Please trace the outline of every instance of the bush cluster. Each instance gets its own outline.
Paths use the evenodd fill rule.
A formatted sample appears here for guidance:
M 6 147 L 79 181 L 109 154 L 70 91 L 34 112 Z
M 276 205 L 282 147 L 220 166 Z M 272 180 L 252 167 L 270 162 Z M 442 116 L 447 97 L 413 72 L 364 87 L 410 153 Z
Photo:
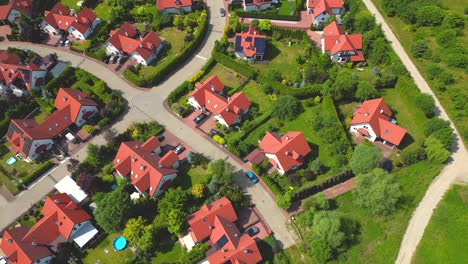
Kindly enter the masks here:
M 293 194 L 292 201 L 295 202 L 316 194 L 322 191 L 338 184 L 346 181 L 353 177 L 355 175 L 349 170 L 337 174 L 323 182 L 319 184 L 309 186 L 298 191 Z
M 240 17 L 252 18 L 265 19 L 281 20 L 292 21 L 299 21 L 300 19 L 300 15 L 301 14 L 297 13 L 293 15 L 284 15 L 272 13 L 262 12 L 248 12 L 237 10 L 236 9 L 236 14 Z

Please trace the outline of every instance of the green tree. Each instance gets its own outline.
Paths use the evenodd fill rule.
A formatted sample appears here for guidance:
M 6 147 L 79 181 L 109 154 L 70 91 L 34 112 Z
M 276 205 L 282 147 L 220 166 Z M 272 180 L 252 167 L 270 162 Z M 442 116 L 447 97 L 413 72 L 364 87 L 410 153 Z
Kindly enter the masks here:
M 309 168 L 314 174 L 319 174 L 323 172 L 323 165 L 319 158 L 317 158 L 310 163 Z
M 427 156 L 429 160 L 442 164 L 443 163 L 450 157 L 450 153 L 438 139 L 433 135 L 432 135 L 425 139 L 424 144 Z
M 312 232 L 315 239 L 325 242 L 331 249 L 335 249 L 342 245 L 345 239 L 345 234 L 342 230 L 342 225 L 340 217 L 336 211 L 318 211 L 314 216 Z
M 400 154 L 401 160 L 402 163 L 406 165 L 410 165 L 415 163 L 421 160 L 423 160 L 427 158 L 425 150 L 421 147 L 420 146 L 416 147 L 408 147 L 402 150 Z
M 357 87 L 357 88 L 355 96 L 357 99 L 362 101 L 370 99 L 376 98 L 378 94 L 377 91 L 374 86 L 370 83 L 366 81 L 359 81 Z
M 290 95 L 283 95 L 285 96 L 281 96 L 273 103 L 272 108 L 272 116 L 278 118 L 276 119 L 287 121 L 295 119 L 303 110 L 301 103 L 298 99 Z
M 128 220 L 123 231 L 123 235 L 129 242 L 133 244 L 141 250 L 145 252 L 149 251 L 154 245 L 153 240 L 154 229 L 152 225 L 147 225 L 143 218 L 140 216 L 137 218 L 133 218 Z
M 381 215 L 387 215 L 391 213 L 395 210 L 398 201 L 401 196 L 400 186 L 396 180 L 392 175 L 387 174 L 384 170 L 379 168 L 367 173 L 361 174 L 357 176 L 356 184 L 356 188 L 354 192 L 354 201 L 357 206 L 370 210 L 371 213 Z
M 272 24 L 270 20 L 266 19 L 262 19 L 259 23 L 259 29 L 262 31 L 270 31 L 272 26 Z
M 158 204 L 158 210 L 160 215 L 166 215 L 173 209 L 182 209 L 187 201 L 187 193 L 180 187 L 176 187 L 178 188 L 172 188 L 166 191 L 164 195 L 160 200 Z
M 424 129 L 424 134 L 427 138 L 428 137 L 438 131 L 445 128 L 450 128 L 450 122 L 446 120 L 442 119 L 438 117 L 433 117 L 426 122 Z
M 419 25 L 424 26 L 437 26 L 441 24 L 444 18 L 444 12 L 440 7 L 432 5 L 428 5 L 426 6 L 421 6 L 417 8 L 416 13 L 416 20 Z
M 260 21 L 257 19 L 255 19 L 251 21 L 251 25 L 255 28 L 258 29 L 259 27 Z
M 459 14 L 454 12 L 448 11 L 445 16 L 444 20 L 443 21 L 443 25 L 450 28 L 457 28 L 461 29 L 464 28 L 465 24 L 463 16 L 459 15 Z
M 202 198 L 204 195 L 204 190 L 205 186 L 202 184 L 197 184 L 193 186 L 191 190 L 192 195 L 196 198 Z
M 448 47 L 452 45 L 457 36 L 457 34 L 455 30 L 453 29 L 444 29 L 446 30 L 439 31 L 436 35 L 436 39 L 438 44 L 443 47 Z
M 418 40 L 412 44 L 411 51 L 413 55 L 417 58 L 425 57 L 429 50 L 429 45 L 428 47 L 427 41 L 423 40 Z
M 323 86 L 322 94 L 331 96 L 335 101 L 340 101 L 346 98 L 350 98 L 354 95 L 357 85 L 358 78 L 355 74 L 348 70 L 340 70 L 334 81 L 332 85 L 328 84 Z
M 292 193 L 289 191 L 288 191 L 282 195 L 280 195 L 277 197 L 276 198 L 276 203 L 278 207 L 284 210 L 287 210 L 292 204 Z
M 415 105 L 421 109 L 425 114 L 428 117 L 432 117 L 434 114 L 435 104 L 435 100 L 430 94 L 424 93 L 420 93 L 416 95 L 414 99 Z
M 166 225 L 168 229 L 169 232 L 175 235 L 179 235 L 181 232 L 184 221 L 185 222 L 187 215 L 185 212 L 180 209 L 172 209 L 168 214 L 166 220 Z
M 350 164 L 352 170 L 356 175 L 369 172 L 380 165 L 383 157 L 381 150 L 377 147 L 370 145 L 364 144 L 360 144 L 355 148 Z
M 93 212 L 95 217 L 96 222 L 109 234 L 123 230 L 126 222 L 129 217 L 132 203 L 130 199 L 129 195 L 120 189 L 117 189 L 104 196 L 104 198 L 96 202 L 97 206 L 96 210 Z
M 316 263 L 325 263 L 330 259 L 333 257 L 332 252 L 330 247 L 325 241 L 318 239 L 311 239 L 310 244 L 310 251 L 312 256 Z
M 375 25 L 375 18 L 366 10 L 360 12 L 355 15 L 355 20 L 354 27 L 357 32 L 366 32 L 372 30 Z

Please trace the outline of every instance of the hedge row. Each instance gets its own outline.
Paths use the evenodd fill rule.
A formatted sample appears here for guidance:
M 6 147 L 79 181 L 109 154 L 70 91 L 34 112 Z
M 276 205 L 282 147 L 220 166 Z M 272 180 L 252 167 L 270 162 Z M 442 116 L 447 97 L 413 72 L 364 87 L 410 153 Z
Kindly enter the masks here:
M 166 78 L 177 69 L 194 54 L 204 40 L 206 34 L 208 30 L 208 24 L 206 19 L 201 19 L 198 28 L 194 34 L 195 39 L 188 43 L 187 47 L 177 56 L 167 60 L 165 62 L 158 65 L 154 67 L 149 66 L 142 69 L 140 69 L 144 71 L 144 76 L 139 72 L 134 72 L 128 69 L 124 71 L 123 75 L 126 79 L 132 83 L 137 86 L 144 87 L 150 87 L 156 85 L 162 81 Z
M 65 87 L 64 83 L 69 80 L 74 79 L 73 78 L 75 74 L 75 68 L 68 66 L 66 66 L 63 72 L 58 76 L 50 80 L 44 87 L 47 91 L 52 92 L 56 95 L 56 90 L 61 87 Z
M 351 170 L 348 170 L 337 174 L 323 182 L 319 184 L 309 186 L 294 193 L 292 198 L 292 202 L 296 202 L 306 198 L 314 195 L 324 190 L 336 185 L 344 182 L 354 177 L 354 175 Z
M 213 52 L 212 55 L 215 60 L 219 63 L 223 64 L 225 66 L 232 69 L 240 74 L 252 79 L 255 79 L 257 75 L 257 72 L 249 66 L 241 63 L 235 60 L 224 54 L 217 52 Z
M 299 99 L 305 99 L 320 95 L 321 90 L 323 85 L 319 84 L 310 84 L 303 87 L 295 88 L 288 86 L 276 81 L 272 80 L 263 74 L 258 74 L 256 80 L 261 83 L 265 85 L 269 85 L 273 89 L 276 94 L 283 95 L 290 95 L 294 96 Z
M 299 21 L 300 19 L 300 14 L 288 15 L 284 15 L 272 13 L 260 12 L 248 12 L 237 10 L 236 9 L 236 14 L 240 17 L 250 18 L 263 19 L 283 20 L 290 21 Z
M 42 98 L 37 97 L 33 99 L 38 103 L 42 110 L 43 110 L 49 114 L 52 113 L 53 109 L 53 108 L 49 103 L 45 102 Z
M 49 160 L 48 160 L 34 171 L 30 174 L 23 178 L 22 179 L 22 183 L 18 184 L 16 188 L 21 189 L 23 185 L 26 186 L 27 186 L 41 176 L 51 168 L 55 165 Z
M 273 180 L 273 179 L 268 176 L 263 176 L 265 177 L 262 177 L 263 182 L 266 184 L 273 193 L 277 197 L 284 194 L 284 192 L 277 182 Z
M 184 82 L 171 92 L 168 97 L 167 100 L 168 105 L 170 106 L 183 96 L 188 93 L 191 89 L 193 85 L 193 84 L 188 81 L 184 81 Z
M 278 32 L 280 33 L 282 38 L 290 38 L 299 40 L 308 39 L 308 36 L 306 31 L 300 29 L 296 29 L 286 28 L 276 26 L 272 26 L 270 31 L 268 33 L 269 36 L 272 36 L 274 32 Z

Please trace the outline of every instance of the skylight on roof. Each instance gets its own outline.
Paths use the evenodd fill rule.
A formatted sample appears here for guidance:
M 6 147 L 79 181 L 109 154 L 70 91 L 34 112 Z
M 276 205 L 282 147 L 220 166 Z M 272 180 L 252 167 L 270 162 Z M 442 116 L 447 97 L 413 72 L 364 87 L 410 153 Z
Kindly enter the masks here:
M 384 134 L 388 134 L 389 132 L 388 128 L 387 130 L 386 128 L 384 131 Z

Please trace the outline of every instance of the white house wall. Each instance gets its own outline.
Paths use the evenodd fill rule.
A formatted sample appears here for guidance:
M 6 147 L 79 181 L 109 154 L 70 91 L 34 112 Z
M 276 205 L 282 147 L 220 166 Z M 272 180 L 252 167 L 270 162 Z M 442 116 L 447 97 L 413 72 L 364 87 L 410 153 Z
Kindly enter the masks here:
M 267 158 L 275 160 L 275 161 L 278 165 L 277 170 L 282 176 L 285 173 L 282 167 L 282 166 L 276 156 L 276 155 L 269 153 L 265 153 L 265 155 Z
M 108 55 L 113 54 L 118 54 L 120 51 L 113 46 L 110 42 L 106 42 L 106 50 Z
M 189 104 L 195 108 L 197 109 L 201 109 L 203 107 L 201 107 L 193 96 L 189 96 L 188 100 L 188 104 Z
M 28 156 L 31 160 L 35 160 L 40 154 L 41 153 L 37 154 L 35 152 L 37 148 L 43 145 L 47 145 L 47 146 L 46 150 L 50 150 L 52 147 L 53 143 L 54 143 L 52 139 L 40 139 L 38 140 L 33 140 L 29 151 Z
M 86 120 L 83 119 L 83 115 L 87 112 L 89 112 L 91 111 L 95 113 L 93 115 L 98 112 L 98 110 L 96 106 L 82 106 L 80 109 L 78 116 L 75 122 L 75 124 L 79 127 L 80 127 L 86 123 Z
M 175 8 L 165 8 L 167 9 L 163 9 L 161 12 L 165 14 L 179 14 L 179 9 Z M 186 6 L 179 8 L 181 9 L 188 13 L 192 11 L 192 7 L 190 6 Z
M 328 13 L 325 12 L 315 17 L 314 18 L 314 24 L 316 25 L 322 23 L 324 23 L 327 19 L 329 17 Z
M 77 224 L 75 224 L 69 237 L 71 237 L 83 227 L 87 222 L 91 222 L 88 220 Z
M 160 189 L 165 182 L 171 179 L 172 183 L 177 176 L 177 173 L 172 173 L 174 174 L 171 174 L 163 176 L 157 187 L 157 191 L 154 194 L 155 198 L 156 197 L 162 194 L 164 191 Z
M 214 116 L 214 120 L 218 122 L 224 126 L 226 127 L 230 127 L 229 126 L 226 122 L 221 115 L 217 114 L 215 115 Z
M 59 34 L 59 30 L 57 29 L 56 29 L 50 25 L 45 21 L 42 21 L 41 24 L 41 28 L 48 33 L 51 33 L 55 35 Z

